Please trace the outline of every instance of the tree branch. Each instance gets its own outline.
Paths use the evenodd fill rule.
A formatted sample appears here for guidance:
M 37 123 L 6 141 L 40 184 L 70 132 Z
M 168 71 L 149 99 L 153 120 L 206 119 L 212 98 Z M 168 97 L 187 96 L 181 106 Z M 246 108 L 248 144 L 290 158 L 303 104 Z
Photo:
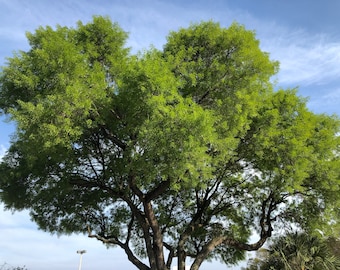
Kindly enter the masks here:
M 156 261 L 157 266 L 158 267 L 154 269 L 163 269 L 165 268 L 165 264 L 163 248 L 163 236 L 156 217 L 151 204 L 150 202 L 144 202 L 143 204 L 146 217 L 149 222 L 149 224 L 153 233 L 153 249 Z
M 120 246 L 125 252 L 127 254 L 129 261 L 131 261 L 138 269 L 143 270 L 150 270 L 150 267 L 149 267 L 142 262 L 134 255 L 132 251 L 129 247 L 127 243 L 123 243 L 117 238 L 106 238 L 106 237 L 95 234 L 92 234 L 91 230 L 88 226 L 88 237 L 91 238 L 95 238 L 100 241 L 106 244 L 111 244 Z
M 145 196 L 141 190 L 137 187 L 135 181 L 135 177 L 131 174 L 130 176 L 129 174 L 128 183 L 130 188 L 133 193 L 139 198 L 141 202 L 145 201 Z
M 127 146 L 126 143 L 125 143 L 120 140 L 114 135 L 104 126 L 102 126 L 104 125 L 100 126 L 102 130 L 108 139 L 110 139 L 112 142 L 123 150 L 125 150 Z
M 198 270 L 200 266 L 202 263 L 213 249 L 217 246 L 221 244 L 222 244 L 226 237 L 221 236 L 215 238 L 210 241 L 205 245 L 203 247 L 194 260 L 194 261 L 191 267 L 191 270 Z
M 176 256 L 175 251 L 175 249 L 170 245 L 165 242 L 163 242 L 164 247 L 166 247 L 169 251 L 169 252 L 166 264 L 167 269 L 170 269 L 173 258 Z
M 154 255 L 152 244 L 152 238 L 149 230 L 150 226 L 148 220 L 145 215 L 145 214 L 140 211 L 136 205 L 132 202 L 130 198 L 123 196 L 120 198 L 127 203 L 131 210 L 133 215 L 136 217 L 141 227 L 143 232 L 143 236 L 148 256 L 149 261 L 150 263 L 151 269 L 156 269 L 156 259 Z
M 132 228 L 134 221 L 134 216 L 132 213 L 131 218 L 131 219 L 128 225 L 128 230 L 126 239 L 125 243 L 128 244 L 130 240 L 131 236 Z
M 250 244 L 244 243 L 230 237 L 221 235 L 214 238 L 209 241 L 201 250 L 197 255 L 192 265 L 191 270 L 197 270 L 209 254 L 212 251 L 219 245 L 223 244 L 229 246 L 233 247 L 240 250 L 251 251 L 258 250 L 266 241 L 271 235 L 273 229 L 271 223 L 274 219 L 270 217 L 272 213 L 276 208 L 276 206 L 282 201 L 276 201 L 274 198 L 274 193 L 272 192 L 267 196 L 269 197 L 262 202 L 261 211 L 260 228 L 261 226 L 260 238 L 257 242 Z
M 163 181 L 155 188 L 149 192 L 145 195 L 145 200 L 146 202 L 150 202 L 152 200 L 156 198 L 160 195 L 170 187 L 170 181 L 169 179 L 165 181 Z

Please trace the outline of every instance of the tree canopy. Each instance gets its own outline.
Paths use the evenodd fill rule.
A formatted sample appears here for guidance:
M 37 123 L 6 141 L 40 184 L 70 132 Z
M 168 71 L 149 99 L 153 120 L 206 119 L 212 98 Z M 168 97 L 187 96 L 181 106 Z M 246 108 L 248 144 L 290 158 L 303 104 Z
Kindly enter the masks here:
M 0 76 L 0 110 L 18 125 L 9 149 L 0 166 L 0 197 L 9 210 L 29 209 L 32 219 L 45 231 L 59 234 L 86 233 L 108 245 L 122 248 L 131 262 L 139 269 L 168 270 L 176 257 L 179 270 L 184 269 L 186 258 L 191 258 L 191 270 L 198 269 L 204 260 L 218 259 L 227 264 L 233 264 L 244 258 L 244 251 L 260 249 L 273 232 L 289 224 L 302 228 L 326 230 L 329 224 L 338 224 L 339 212 L 339 119 L 335 116 L 313 113 L 306 107 L 306 99 L 299 96 L 295 89 L 275 90 L 271 78 L 278 70 L 278 63 L 271 60 L 268 53 L 262 51 L 254 33 L 235 23 L 227 29 L 212 21 L 197 23 L 170 33 L 162 50 L 151 48 L 133 55 L 126 46 L 127 34 L 107 17 L 93 17 L 93 21 L 86 24 L 79 22 L 76 28 L 60 27 L 42 27 L 27 35 L 31 49 L 27 52 L 21 51 L 9 59 Z M 252 244 L 248 240 L 255 231 L 259 239 Z

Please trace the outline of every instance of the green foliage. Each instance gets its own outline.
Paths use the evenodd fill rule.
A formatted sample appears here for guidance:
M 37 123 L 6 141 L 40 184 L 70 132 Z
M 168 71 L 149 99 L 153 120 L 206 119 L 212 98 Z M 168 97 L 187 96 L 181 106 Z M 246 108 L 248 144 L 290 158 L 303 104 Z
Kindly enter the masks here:
M 246 31 L 243 26 L 234 23 L 227 29 L 223 29 L 217 23 L 209 22 L 202 23 L 193 25 L 187 29 L 182 29 L 169 35 L 168 42 L 165 46 L 164 53 L 174 64 L 174 73 L 183 84 L 178 90 L 185 96 L 189 96 L 204 108 L 212 108 L 222 119 L 225 130 L 222 138 L 235 136 L 246 131 L 253 115 L 257 114 L 257 109 L 272 86 L 269 82 L 269 78 L 277 71 L 278 64 L 269 60 L 268 54 L 262 52 L 259 48 L 259 41 L 255 39 L 254 32 Z
M 340 268 L 340 258 L 330 246 L 330 239 L 324 239 L 304 233 L 291 233 L 279 237 L 271 243 L 268 250 L 263 250 L 258 257 L 249 261 L 249 266 L 245 269 L 250 270 L 254 269 L 259 270 L 305 270 L 303 269 L 316 270 L 322 269 L 329 270 L 335 270 Z
M 9 150 L 0 165 L 0 197 L 8 209 L 29 209 L 33 220 L 44 230 L 54 233 L 87 233 L 108 245 L 116 245 L 124 249 L 130 261 L 140 269 L 167 269 L 173 257 L 194 257 L 193 269 L 197 269 L 204 259 L 219 259 L 226 263 L 235 263 L 244 257 L 244 250 L 255 250 L 262 246 L 275 228 L 289 224 L 311 230 L 318 229 L 328 234 L 334 234 L 334 224 L 339 224 L 339 119 L 335 116 L 315 114 L 307 109 L 305 99 L 298 96 L 296 90 L 274 90 L 270 78 L 278 71 L 278 63 L 270 60 L 268 53 L 262 52 L 254 33 L 235 23 L 226 29 L 213 22 L 204 22 L 170 33 L 162 52 L 153 48 L 133 56 L 125 46 L 127 35 L 118 25 L 103 17 L 94 17 L 92 22 L 85 25 L 79 22 L 76 28 L 58 27 L 41 28 L 27 35 L 32 48 L 27 52 L 19 52 L 9 59 L 0 76 L 0 109 L 16 123 L 17 129 Z M 260 234 L 259 242 L 249 244 L 248 240 L 254 229 Z M 164 248 L 169 249 L 167 266 L 162 254 Z M 149 266 L 145 265 L 138 257 L 148 256 Z

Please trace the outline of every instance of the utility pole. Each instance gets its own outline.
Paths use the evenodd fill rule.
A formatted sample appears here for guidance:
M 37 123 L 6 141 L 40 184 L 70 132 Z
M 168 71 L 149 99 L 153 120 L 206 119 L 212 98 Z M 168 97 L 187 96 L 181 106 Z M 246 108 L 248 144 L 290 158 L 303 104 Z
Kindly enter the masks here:
M 86 250 L 78 250 L 77 253 L 81 255 L 80 256 L 79 266 L 78 270 L 81 270 L 82 264 L 82 256 L 85 252 L 86 254 Z

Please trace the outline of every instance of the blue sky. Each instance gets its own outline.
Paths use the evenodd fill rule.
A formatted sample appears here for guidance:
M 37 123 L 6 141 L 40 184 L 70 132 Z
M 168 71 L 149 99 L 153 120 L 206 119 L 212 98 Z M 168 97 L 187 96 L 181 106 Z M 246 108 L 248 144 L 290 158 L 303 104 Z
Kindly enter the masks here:
M 57 1 L 39 0 L 0 0 L 0 66 L 6 65 L 6 57 L 11 57 L 14 51 L 29 49 L 25 35 L 26 31 L 34 31 L 38 26 L 53 25 L 73 26 L 80 20 L 85 23 L 91 20 L 93 15 L 107 15 L 114 21 L 118 22 L 123 29 L 131 34 L 128 43 L 134 52 L 148 48 L 151 44 L 161 49 L 168 33 L 181 27 L 187 27 L 190 23 L 212 19 L 226 28 L 234 21 L 244 24 L 248 29 L 255 30 L 261 42 L 261 48 L 270 53 L 271 58 L 280 62 L 281 70 L 275 79 L 278 87 L 287 88 L 299 87 L 299 94 L 309 98 L 308 107 L 316 113 L 340 114 L 340 0 L 287 0 L 283 1 L 275 0 L 195 0 L 158 1 L 154 0 L 101 0 L 61 0 Z M 76 269 L 79 260 L 78 249 L 86 249 L 87 253 L 83 256 L 83 269 L 99 269 L 103 270 L 116 269 L 133 269 L 123 253 L 117 249 L 108 249 L 98 242 L 85 236 L 53 236 L 38 230 L 35 224 L 31 222 L 26 212 L 12 213 L 4 210 L 0 203 L 0 266 L 5 262 L 14 266 L 26 265 L 28 269 L 37 270 Z M 0 157 L 9 146 L 10 134 L 14 132 L 14 125 L 3 121 L 3 116 L 0 123 Z M 227 269 L 221 263 L 204 263 L 201 269 L 205 270 L 214 268 L 214 270 Z

